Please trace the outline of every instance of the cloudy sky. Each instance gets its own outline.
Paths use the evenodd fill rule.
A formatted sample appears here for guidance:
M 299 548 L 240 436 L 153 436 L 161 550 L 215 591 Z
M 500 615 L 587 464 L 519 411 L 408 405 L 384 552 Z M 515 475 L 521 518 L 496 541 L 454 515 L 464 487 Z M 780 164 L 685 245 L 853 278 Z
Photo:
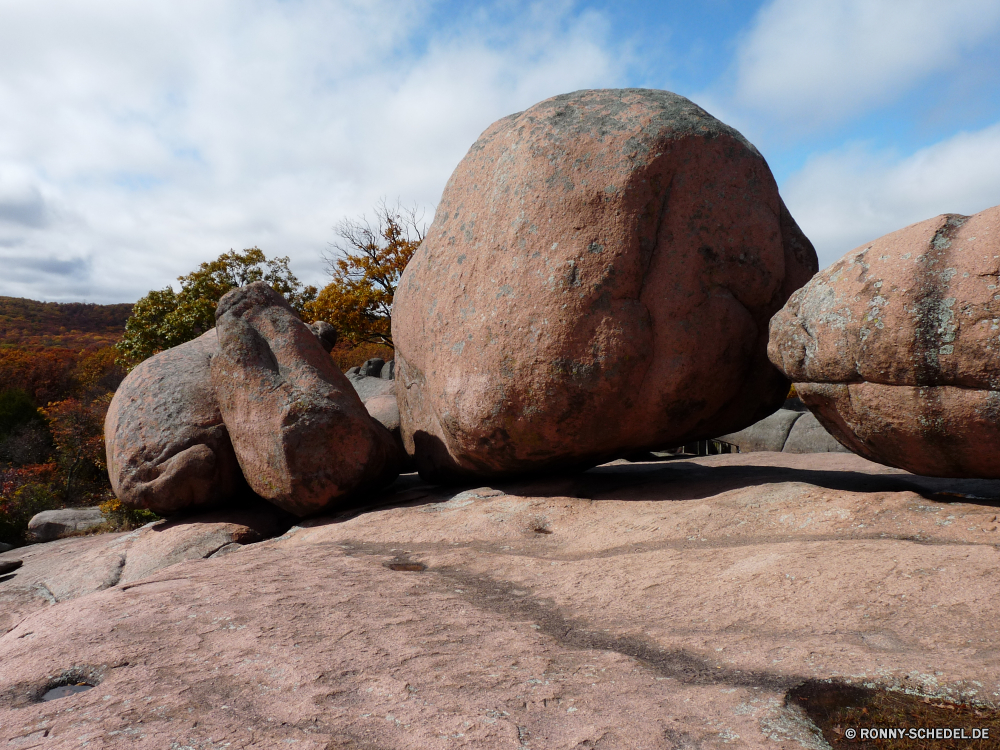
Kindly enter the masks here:
M 323 258 L 339 220 L 369 212 L 381 197 L 423 207 L 430 217 L 451 171 L 481 131 L 497 119 L 556 94 L 584 88 L 642 86 L 680 92 L 744 133 L 767 157 L 791 212 L 817 246 L 822 267 L 868 239 L 943 212 L 973 213 L 1000 203 L 1000 4 L 994 0 L 707 0 L 688 2 L 591 1 L 274 0 L 0 0 L 0 294 L 46 300 L 131 301 L 228 250 L 258 245 L 269 255 L 289 255 L 301 280 L 324 284 Z

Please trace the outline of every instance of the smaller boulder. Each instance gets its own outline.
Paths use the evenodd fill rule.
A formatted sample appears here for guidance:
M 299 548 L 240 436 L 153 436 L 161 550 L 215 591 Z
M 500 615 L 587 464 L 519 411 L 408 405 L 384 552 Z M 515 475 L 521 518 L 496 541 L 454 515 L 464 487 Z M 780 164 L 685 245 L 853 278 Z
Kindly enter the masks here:
M 718 440 L 737 446 L 742 453 L 762 451 L 797 453 L 851 452 L 835 439 L 820 423 L 812 413 L 782 408 L 751 426 L 735 433 L 720 436 Z
M 386 380 L 394 380 L 395 370 L 395 360 L 390 360 L 383 365 L 380 374 L 381 379 Z
M 394 381 L 388 380 L 384 380 L 380 377 L 372 376 L 364 376 L 357 373 L 348 375 L 348 380 L 358 395 L 362 402 L 366 403 L 370 400 L 378 396 L 389 395 L 395 396 L 395 385 Z
M 109 477 L 116 496 L 128 507 L 148 509 L 163 516 L 193 508 L 224 504 L 234 499 L 246 487 L 210 380 L 210 362 L 218 352 L 217 330 L 213 329 L 198 338 L 162 352 L 138 365 L 118 387 L 104 422 Z
M 332 351 L 338 340 L 338 332 L 332 325 L 325 321 L 317 321 L 308 326 L 314 335 L 319 339 L 323 347 L 328 353 Z
M 378 395 L 363 403 L 371 416 L 391 432 L 398 435 L 400 424 L 400 414 L 396 397 L 394 393 L 388 394 Z
M 0 561 L 0 575 L 6 575 L 20 568 L 23 564 L 22 560 L 14 559 L 16 560 L 4 560 Z
M 13 545 L 5 543 L 0 542 L 0 554 L 8 551 L 14 548 Z
M 282 509 L 301 517 L 329 510 L 352 494 L 386 485 L 397 476 L 400 458 L 396 444 L 387 429 L 371 418 L 358 395 L 344 374 L 336 367 L 316 336 L 281 296 L 262 281 L 226 293 L 215 310 L 220 351 L 211 361 L 211 380 L 242 471 L 253 490 Z
M 801 414 L 800 418 L 795 421 L 788 435 L 782 450 L 783 452 L 804 454 L 805 453 L 823 453 L 830 452 L 851 453 L 849 449 L 840 444 L 834 436 L 823 427 L 814 414 L 810 412 Z
M 70 508 L 44 511 L 33 516 L 28 524 L 28 531 L 33 538 L 40 542 L 52 541 L 65 534 L 86 530 L 102 524 L 105 520 L 98 506 L 85 508 Z
M 373 377 L 377 378 L 381 376 L 381 371 L 385 364 L 384 360 L 380 358 L 371 358 L 373 359 L 366 360 L 360 368 L 358 374 L 362 376 Z
M 741 452 L 771 451 L 778 452 L 782 451 L 789 434 L 794 424 L 801 416 L 800 412 L 783 409 L 779 409 L 767 417 L 740 431 L 720 436 L 718 440 L 737 446 Z

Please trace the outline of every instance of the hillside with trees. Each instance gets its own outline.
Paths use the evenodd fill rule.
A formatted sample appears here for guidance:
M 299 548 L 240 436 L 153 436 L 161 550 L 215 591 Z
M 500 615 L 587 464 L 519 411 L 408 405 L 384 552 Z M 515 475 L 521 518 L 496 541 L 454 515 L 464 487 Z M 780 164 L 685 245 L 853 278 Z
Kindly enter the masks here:
M 38 511 L 57 507 L 98 504 L 112 499 L 104 462 L 103 417 L 111 397 L 125 373 L 115 361 L 114 343 L 120 339 L 133 306 L 129 303 L 109 305 L 43 302 L 0 296 L 0 542 L 22 543 L 27 520 Z
M 131 303 L 105 305 L 81 303 L 64 303 L 42 302 L 26 299 L 0 296 L 0 347 L 5 348 L 15 347 L 28 349 L 59 348 L 78 351 L 112 345 L 119 339 L 133 307 Z
M 374 222 L 345 220 L 336 227 L 341 240 L 327 258 L 331 282 L 321 290 L 300 283 L 290 270 L 288 257 L 267 258 L 259 248 L 231 251 L 179 278 L 180 289 L 152 290 L 134 304 L 52 303 L 0 296 L 0 542 L 24 544 L 27 522 L 35 513 L 52 508 L 101 504 L 106 516 L 132 523 L 145 519 L 141 512 L 127 511 L 115 500 L 107 477 L 103 424 L 112 396 L 128 371 L 156 353 L 189 341 L 215 326 L 215 306 L 226 291 L 263 280 L 283 295 L 306 323 L 324 318 L 338 329 L 340 340 L 330 355 L 343 371 L 372 357 L 392 358 L 391 317 L 393 298 L 401 274 L 426 232 L 415 211 L 387 206 L 384 201 L 376 207 Z

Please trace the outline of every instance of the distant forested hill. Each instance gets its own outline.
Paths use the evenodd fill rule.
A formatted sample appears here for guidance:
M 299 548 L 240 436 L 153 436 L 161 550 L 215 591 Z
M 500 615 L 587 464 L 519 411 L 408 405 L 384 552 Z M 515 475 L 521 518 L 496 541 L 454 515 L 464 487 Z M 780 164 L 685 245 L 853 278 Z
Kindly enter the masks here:
M 42 302 L 26 299 L 0 296 L 0 346 L 35 349 L 61 348 L 79 350 L 105 347 L 114 344 L 121 336 L 133 306 L 129 303 L 106 305 L 79 303 L 60 303 Z

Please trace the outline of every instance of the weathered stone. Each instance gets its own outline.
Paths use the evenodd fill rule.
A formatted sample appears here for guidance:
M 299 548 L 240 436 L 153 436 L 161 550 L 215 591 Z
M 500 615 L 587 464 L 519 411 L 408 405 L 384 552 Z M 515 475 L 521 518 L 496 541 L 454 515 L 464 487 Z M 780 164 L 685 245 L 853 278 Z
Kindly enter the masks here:
M 0 553 L 2 553 L 11 550 L 9 549 L 13 549 L 13 545 L 5 543 L 0 542 Z
M 783 409 L 779 410 L 750 426 L 737 432 L 719 436 L 718 440 L 737 446 L 741 452 L 768 451 L 782 451 L 789 434 L 796 421 L 803 415 L 799 412 Z
M 35 540 L 42 542 L 50 541 L 69 533 L 88 530 L 105 522 L 99 506 L 82 508 L 68 508 L 44 511 L 37 514 L 30 519 L 28 525 L 28 531 Z
M 312 332 L 320 341 L 325 351 L 330 352 L 336 344 L 338 339 L 338 332 L 332 325 L 325 321 L 316 321 L 308 326 Z
M 23 561 L 18 559 L 14 559 L 10 560 L 0 560 L 0 575 L 6 575 L 18 569 L 23 565 Z
M 241 550 L 245 545 L 283 533 L 291 524 L 293 517 L 258 499 L 248 499 L 243 507 L 156 522 L 131 532 L 100 534 L 68 538 L 25 546 L 0 557 L 0 569 L 11 563 L 17 563 L 16 574 L 8 580 L 0 580 L 0 636 L 8 631 L 31 612 L 123 584 L 130 584 L 179 562 L 214 556 L 224 549 L 228 552 Z
M 184 561 L 211 557 L 223 547 L 228 547 L 230 552 L 242 546 L 275 536 L 291 526 L 293 516 L 259 502 L 253 506 L 159 522 L 145 527 L 128 548 L 120 583 L 125 584 L 146 578 L 157 571 Z
M 306 522 L 282 536 L 223 556 L 185 560 L 141 580 L 19 614 L 0 643 L 0 745 L 18 748 L 126 747 L 133 750 L 193 747 L 427 750 L 533 748 L 744 748 L 772 750 L 827 747 L 785 697 L 805 680 L 846 680 L 950 699 L 973 698 L 993 711 L 1000 688 L 1000 603 L 995 590 L 998 482 L 917 477 L 845 454 L 752 453 L 639 465 L 609 464 L 573 477 L 447 490 L 402 477 L 396 489 L 372 498 L 374 509 Z M 89 668 L 98 688 L 52 702 L 37 701 L 53 679 L 73 668 Z M 100 538 L 86 537 L 26 548 L 24 570 L 62 545 L 64 569 Z M 0 623 L 8 616 L 7 597 L 17 578 L 0 585 Z
M 395 396 L 395 382 L 372 376 L 364 376 L 359 373 L 347 375 L 348 380 L 355 390 L 362 402 L 367 402 L 375 397 L 387 395 Z
M 773 414 L 743 430 L 718 437 L 717 439 L 738 447 L 741 453 L 761 451 L 773 451 L 793 453 L 851 452 L 825 430 L 813 415 L 805 411 L 803 405 L 803 411 L 781 408 Z
M 373 377 L 377 378 L 381 376 L 381 371 L 385 364 L 384 360 L 380 358 L 371 358 L 373 359 L 366 360 L 360 368 L 358 374 L 367 377 Z
M 818 453 L 833 452 L 850 453 L 851 451 L 839 443 L 834 436 L 829 433 L 812 413 L 803 413 L 794 423 L 781 450 L 788 453 Z
M 125 553 L 131 541 L 131 534 L 114 533 L 72 537 L 24 546 L 0 556 L 0 563 L 16 558 L 24 562 L 9 580 L 0 582 L 0 635 L 4 634 L 33 611 L 108 588 L 117 584 L 125 563 Z
M 638 450 L 679 444 L 743 429 L 779 407 L 788 383 L 766 360 L 767 320 L 817 268 L 815 252 L 785 208 L 766 162 L 746 139 L 687 100 L 668 92 L 631 89 L 577 92 L 552 98 L 492 125 L 472 147 L 447 184 L 430 230 L 402 276 L 394 301 L 393 327 L 403 440 L 425 478 L 489 477 L 584 466 Z
M 192 508 L 223 504 L 233 499 L 245 486 L 210 380 L 210 361 L 218 351 L 217 331 L 213 329 L 194 340 L 160 353 L 138 365 L 120 385 L 110 405 L 105 424 L 109 476 L 116 495 L 127 506 L 147 509 L 165 515 Z
M 227 293 L 219 302 L 216 315 L 220 351 L 211 362 L 211 377 L 222 413 L 242 469 L 251 487 L 265 499 L 300 517 L 329 509 L 349 495 L 386 484 L 398 474 L 399 455 L 389 432 L 369 416 L 360 399 L 318 340 L 279 294 L 261 281 Z
M 1000 325 L 1000 295 L 995 287 L 1000 270 L 1000 206 L 969 217 L 947 214 L 902 229 L 855 249 L 795 293 L 771 322 L 770 358 L 796 383 L 796 391 L 830 433 L 861 456 L 918 473 L 941 476 L 1000 477 Z
M 397 400 L 395 394 L 388 394 L 374 397 L 365 402 L 365 406 L 371 416 L 384 426 L 391 432 L 395 431 L 398 433 L 400 425 L 400 415 Z

